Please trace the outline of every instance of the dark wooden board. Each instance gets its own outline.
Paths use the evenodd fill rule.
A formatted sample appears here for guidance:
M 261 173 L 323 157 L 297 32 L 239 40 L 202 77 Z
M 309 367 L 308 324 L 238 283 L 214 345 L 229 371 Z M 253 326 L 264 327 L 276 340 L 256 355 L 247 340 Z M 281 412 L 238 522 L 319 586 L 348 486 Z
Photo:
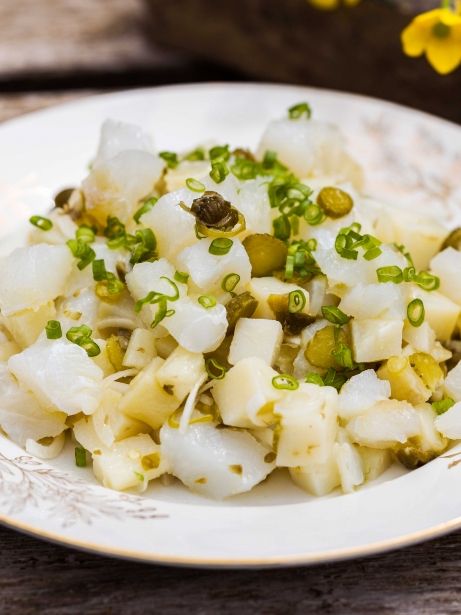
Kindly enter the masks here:
M 9 615 L 94 615 L 117 614 L 130 615 L 191 613 L 203 615 L 251 614 L 260 615 L 459 615 L 461 611 L 461 532 L 432 542 L 377 557 L 314 567 L 258 571 L 230 570 L 214 571 L 161 567 L 103 558 L 38 541 L 2 528 L 0 532 L 0 612 Z

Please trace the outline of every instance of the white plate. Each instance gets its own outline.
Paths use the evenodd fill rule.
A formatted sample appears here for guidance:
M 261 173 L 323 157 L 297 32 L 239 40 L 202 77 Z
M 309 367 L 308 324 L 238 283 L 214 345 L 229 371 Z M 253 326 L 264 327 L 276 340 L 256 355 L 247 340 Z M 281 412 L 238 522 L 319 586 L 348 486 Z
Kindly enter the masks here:
M 409 474 L 392 468 L 379 483 L 350 495 L 313 499 L 291 484 L 281 471 L 253 492 L 220 504 L 192 495 L 178 485 L 169 488 L 153 485 L 145 497 L 117 493 L 96 485 L 90 470 L 74 468 L 70 451 L 48 464 L 31 457 L 6 439 L 0 436 L 0 519 L 7 525 L 47 539 L 106 554 L 155 562 L 199 566 L 276 566 L 314 563 L 371 554 L 433 537 L 461 526 L 461 466 L 456 466 L 461 445 L 450 452 L 456 456 L 440 458 Z M 100 96 L 35 113 L 0 126 L 0 250 L 4 253 L 24 237 L 24 222 L 32 212 L 46 211 L 57 188 L 81 181 L 96 146 L 100 124 L 107 117 L 138 123 L 153 133 L 160 148 L 174 150 L 192 147 L 204 140 L 215 139 L 235 145 L 254 146 L 267 120 L 283 114 L 291 104 L 308 99 L 317 117 L 340 123 L 353 154 L 366 167 L 367 191 L 405 207 L 423 209 L 453 224 L 461 212 L 461 128 L 431 116 L 383 102 L 340 93 L 286 86 L 242 84 L 207 84 L 167 87 Z

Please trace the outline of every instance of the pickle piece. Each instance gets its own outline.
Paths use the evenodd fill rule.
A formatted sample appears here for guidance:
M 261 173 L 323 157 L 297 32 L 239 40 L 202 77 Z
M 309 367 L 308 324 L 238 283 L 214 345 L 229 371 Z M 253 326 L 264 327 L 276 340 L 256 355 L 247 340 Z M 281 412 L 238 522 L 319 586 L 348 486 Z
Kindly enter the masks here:
M 414 405 L 427 401 L 431 395 L 431 391 L 427 388 L 422 380 L 411 366 L 408 358 L 404 356 L 396 356 L 388 359 L 378 370 L 377 374 L 381 379 L 388 380 L 391 386 L 391 397 L 398 400 L 407 401 Z
M 226 304 L 226 308 L 228 324 L 228 333 L 232 333 L 238 320 L 243 317 L 250 318 L 254 313 L 259 302 L 248 292 L 245 292 L 234 297 Z
M 415 353 L 409 357 L 410 365 L 418 375 L 427 388 L 432 392 L 433 392 L 443 383 L 444 375 L 442 368 L 430 354 L 424 353 Z
M 347 337 L 344 331 L 332 325 L 329 325 L 316 332 L 312 339 L 307 346 L 305 352 L 305 357 L 313 366 L 326 369 L 330 368 L 339 367 L 332 353 L 340 343 L 347 344 Z
M 243 245 L 249 257 L 252 268 L 252 277 L 263 277 L 271 275 L 276 270 L 284 268 L 288 252 L 284 242 L 268 234 L 253 234 L 245 238 Z
M 351 196 L 347 192 L 335 187 L 324 187 L 319 193 L 317 197 L 317 203 L 328 216 L 332 218 L 339 218 L 348 214 L 352 209 L 354 204 Z

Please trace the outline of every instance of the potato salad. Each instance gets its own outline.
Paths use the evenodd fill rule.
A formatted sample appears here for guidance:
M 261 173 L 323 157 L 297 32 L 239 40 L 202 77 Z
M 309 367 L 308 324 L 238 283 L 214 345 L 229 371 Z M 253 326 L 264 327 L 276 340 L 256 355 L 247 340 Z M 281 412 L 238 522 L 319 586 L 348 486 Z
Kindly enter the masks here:
M 31 454 L 48 460 L 60 454 L 66 441 L 74 449 L 77 467 L 91 466 L 96 478 L 109 489 L 143 491 L 154 479 L 177 480 L 200 495 L 220 499 L 251 490 L 278 468 L 305 492 L 319 497 L 338 489 L 347 494 L 382 474 L 394 462 L 413 470 L 442 454 L 461 433 L 461 229 L 450 230 L 439 221 L 374 199 L 363 193 L 363 174 L 336 126 L 313 118 L 308 103 L 298 103 L 267 126 L 255 151 L 218 142 L 201 145 L 184 152 L 158 151 L 150 136 L 134 125 L 108 120 L 103 124 L 98 150 L 81 185 L 58 192 L 51 212 L 31 216 L 29 243 L 0 260 L 0 426 L 3 433 Z

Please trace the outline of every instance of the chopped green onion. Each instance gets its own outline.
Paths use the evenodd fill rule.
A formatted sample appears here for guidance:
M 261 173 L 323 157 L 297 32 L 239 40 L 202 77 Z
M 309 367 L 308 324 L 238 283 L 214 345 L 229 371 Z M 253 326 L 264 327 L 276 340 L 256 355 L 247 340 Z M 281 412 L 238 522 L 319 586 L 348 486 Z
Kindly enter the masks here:
M 108 272 L 106 279 L 97 282 L 95 289 L 96 294 L 99 298 L 103 300 L 107 299 L 111 300 L 119 298 L 118 297 L 123 291 L 125 287 L 124 283 L 120 280 L 112 273 Z
M 350 234 L 339 233 L 336 238 L 335 243 L 335 249 L 338 254 L 343 258 L 351 260 L 357 260 L 358 254 L 358 250 L 352 249 L 353 243 Z
M 203 148 L 199 147 L 189 153 L 185 156 L 184 155 L 184 160 L 193 161 L 201 161 L 205 160 L 205 152 Z
M 312 226 L 318 225 L 324 221 L 326 216 L 321 208 L 318 204 L 314 203 L 309 203 L 306 208 L 304 213 L 304 217 L 307 223 Z
M 113 239 L 125 236 L 126 232 L 125 226 L 117 217 L 113 216 L 108 216 L 106 226 L 104 230 L 104 236 L 109 239 Z
M 30 217 L 29 222 L 36 227 L 43 231 L 48 231 L 52 229 L 53 228 L 53 224 L 51 220 L 47 218 L 37 215 L 33 215 L 35 216 Z
M 413 300 L 408 304 L 407 309 L 407 316 L 408 320 L 413 327 L 417 327 L 421 326 L 424 321 L 425 317 L 425 308 L 422 300 L 418 298 Z
M 217 183 L 221 183 L 227 176 L 229 174 L 229 170 L 227 166 L 224 162 L 212 162 L 212 168 L 209 174 L 212 179 Z
M 291 313 L 296 313 L 302 311 L 306 304 L 306 298 L 304 293 L 300 290 L 293 290 L 288 295 L 288 311 Z
M 98 345 L 91 339 L 92 329 L 86 325 L 81 325 L 69 329 L 66 335 L 67 339 L 71 342 L 83 348 L 87 353 L 89 357 L 93 357 L 99 355 L 101 351 Z
M 321 310 L 323 315 L 325 319 L 332 323 L 336 325 L 340 325 L 341 326 L 346 324 L 350 321 L 351 317 L 345 314 L 343 311 L 336 307 L 332 306 L 322 306 Z
M 214 380 L 218 380 L 223 379 L 227 371 L 225 367 L 220 362 L 213 358 L 207 358 L 205 361 L 205 368 L 209 377 Z
M 95 281 L 101 281 L 107 279 L 107 273 L 104 260 L 102 259 L 96 259 L 98 260 L 93 260 L 92 265 L 93 277 Z
M 231 273 L 227 275 L 226 275 L 223 280 L 221 286 L 222 290 L 226 292 L 232 293 L 238 284 L 240 280 L 240 275 L 236 273 Z
M 450 409 L 455 403 L 455 401 L 451 398 L 448 397 L 438 401 L 432 402 L 432 407 L 437 414 L 440 415 L 444 413 Z
M 48 339 L 58 339 L 62 337 L 62 330 L 60 322 L 55 320 L 49 320 L 45 328 L 46 335 Z
M 139 224 L 140 222 L 141 217 L 147 213 L 154 207 L 158 200 L 158 198 L 156 197 L 150 197 L 149 199 L 145 200 L 143 204 L 135 213 L 133 217 L 136 223 Z
M 159 153 L 159 157 L 163 159 L 167 164 L 168 169 L 173 169 L 177 167 L 179 163 L 177 154 L 173 152 L 167 151 L 163 151 Z
M 216 146 L 212 147 L 209 151 L 209 158 L 212 163 L 217 162 L 225 162 L 229 160 L 230 156 L 229 145 L 225 145 L 223 146 Z
M 311 238 L 306 242 L 306 246 L 307 250 L 311 251 L 311 252 L 316 250 L 318 244 L 317 239 L 313 238 Z
M 161 322 L 162 322 L 164 318 L 168 316 L 168 312 L 167 303 L 166 299 L 163 297 L 157 302 L 158 306 L 157 311 L 153 321 L 150 326 L 153 330 Z
M 69 239 L 66 243 L 75 258 L 79 259 L 77 266 L 79 270 L 83 270 L 95 259 L 96 255 L 95 251 L 84 241 L 75 239 Z
M 302 102 L 291 106 L 288 110 L 288 114 L 290 119 L 298 119 L 305 115 L 308 119 L 312 116 L 312 111 L 310 105 L 306 102 Z
M 186 181 L 186 186 L 192 191 L 201 193 L 205 191 L 206 190 L 206 186 L 201 182 L 193 178 L 187 178 Z
M 83 447 L 79 446 L 76 446 L 74 451 L 75 457 L 75 465 L 78 467 L 86 467 L 87 465 L 87 456 L 86 451 Z
M 226 255 L 231 249 L 233 245 L 233 241 L 231 239 L 224 237 L 218 237 L 212 241 L 210 245 L 208 250 L 210 254 L 219 256 Z
M 378 247 L 374 247 L 369 249 L 364 253 L 363 257 L 368 261 L 373 260 L 378 257 L 382 254 L 382 249 Z
M 130 262 L 132 265 L 150 260 L 155 258 L 155 252 L 157 244 L 156 238 L 153 232 L 150 228 L 144 228 L 146 229 L 137 230 L 135 234 L 136 243 L 132 251 Z
M 174 280 L 181 283 L 187 283 L 189 279 L 189 274 L 184 272 L 176 271 L 174 275 Z
M 203 295 L 198 298 L 198 301 L 203 308 L 209 309 L 215 307 L 217 303 L 216 299 L 214 297 L 207 295 Z
M 353 357 L 351 348 L 347 344 L 343 343 L 339 343 L 336 348 L 332 352 L 332 354 L 338 364 L 343 367 L 349 369 L 354 369 L 356 366 Z
M 292 376 L 288 374 L 281 374 L 273 377 L 272 382 L 273 387 L 279 390 L 290 390 L 292 391 L 298 389 L 299 385 L 298 381 Z
M 77 229 L 76 234 L 76 239 L 82 241 L 86 243 L 93 243 L 95 240 L 95 233 L 94 229 L 86 225 L 82 225 Z
M 403 270 L 403 278 L 405 282 L 413 282 L 416 276 L 416 271 L 415 267 L 411 266 L 407 267 Z
M 410 267 L 414 267 L 413 259 L 412 258 L 410 254 L 403 244 L 401 245 L 394 243 L 394 247 L 400 252 L 401 252 L 406 259 Z
M 397 266 L 387 266 L 376 269 L 376 272 L 378 281 L 381 283 L 385 283 L 390 282 L 397 284 L 403 282 L 403 271 Z
M 422 288 L 427 291 L 433 291 L 438 289 L 440 285 L 440 279 L 436 276 L 428 272 L 424 271 L 414 276 L 413 280 L 416 284 Z
M 291 226 L 290 222 L 288 218 L 285 214 L 283 214 L 273 220 L 274 235 L 277 239 L 284 240 L 289 239 L 291 232 Z
M 318 374 L 314 372 L 311 372 L 307 374 L 305 381 L 307 383 L 314 384 L 320 386 L 324 386 L 324 382 L 320 374 Z
M 254 161 L 243 158 L 237 158 L 234 163 L 231 167 L 231 171 L 235 177 L 242 181 L 247 180 L 255 179 L 258 173 L 258 165 Z
M 346 381 L 347 381 L 347 377 L 337 372 L 333 368 L 329 368 L 327 372 L 323 377 L 324 385 L 327 386 L 331 386 L 335 388 L 339 391 Z

